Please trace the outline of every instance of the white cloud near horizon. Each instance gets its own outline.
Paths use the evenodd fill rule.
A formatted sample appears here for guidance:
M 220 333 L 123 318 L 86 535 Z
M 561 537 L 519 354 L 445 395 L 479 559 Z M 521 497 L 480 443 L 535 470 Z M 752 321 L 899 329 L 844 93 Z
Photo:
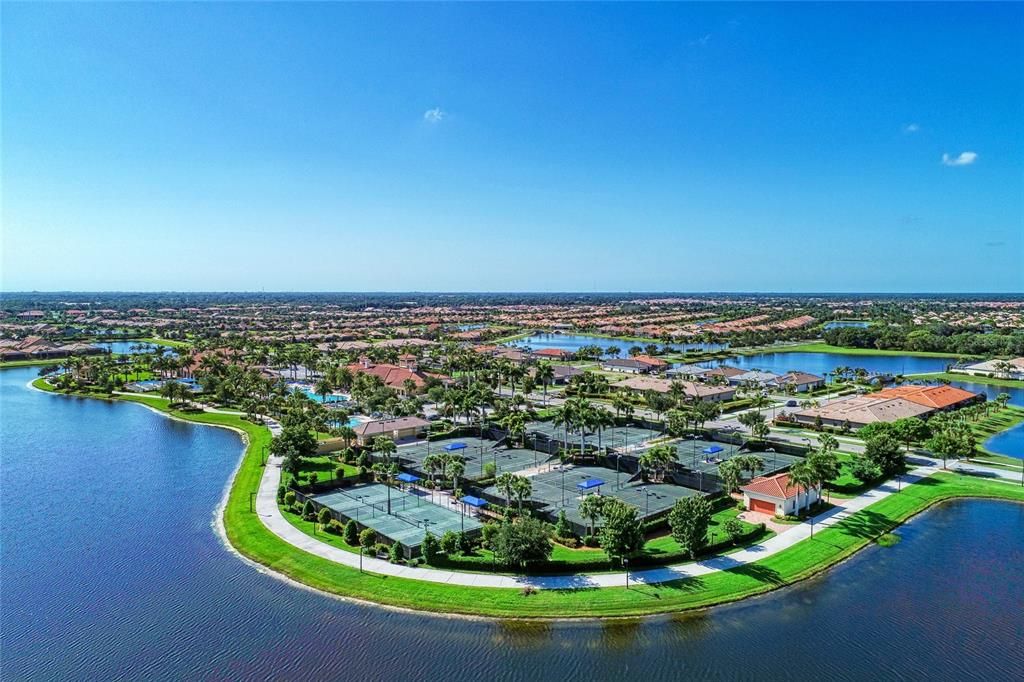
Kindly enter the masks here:
M 910 123 L 903 126 L 903 132 L 907 134 L 912 134 L 920 131 L 920 125 L 917 123 Z
M 435 107 L 424 112 L 423 117 L 428 123 L 435 124 L 441 122 L 447 115 L 447 113 L 439 107 Z
M 957 157 L 952 157 L 947 153 L 942 154 L 942 164 L 948 166 L 964 166 L 973 164 L 978 159 L 978 154 L 972 151 L 963 151 Z

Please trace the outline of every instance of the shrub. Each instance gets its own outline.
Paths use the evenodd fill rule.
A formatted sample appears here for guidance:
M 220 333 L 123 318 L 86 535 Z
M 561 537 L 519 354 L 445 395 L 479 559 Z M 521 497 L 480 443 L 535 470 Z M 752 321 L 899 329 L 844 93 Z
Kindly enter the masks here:
M 400 563 L 402 559 L 402 554 L 400 545 L 395 541 L 390 547 L 388 551 L 388 555 L 390 563 Z
M 284 503 L 290 507 L 293 506 L 296 502 L 297 497 L 295 491 L 289 491 L 284 495 Z
M 277 500 L 279 504 L 285 502 L 288 491 L 286 487 L 283 484 L 279 486 L 277 493 Z
M 744 530 L 743 523 L 739 520 L 735 518 L 730 518 L 724 525 L 724 530 L 734 545 L 742 535 Z
M 324 507 L 320 509 L 317 515 L 318 520 L 321 525 L 325 526 L 329 525 L 332 520 L 331 512 L 329 508 Z
M 522 596 L 527 597 L 533 595 L 537 593 L 537 588 L 531 585 L 527 585 L 522 588 L 521 592 Z
M 735 508 L 740 511 L 746 511 L 746 506 L 742 500 L 740 500 L 736 502 Z
M 560 510 L 557 519 L 554 529 L 554 532 L 557 537 L 563 539 L 571 539 L 574 535 L 571 525 L 568 520 L 564 510 Z
M 346 470 L 344 466 L 337 466 L 334 471 L 334 475 L 336 479 L 341 479 L 345 478 L 346 474 Z
M 374 551 L 375 555 L 380 556 L 390 556 L 390 547 L 387 543 L 379 542 L 374 545 Z
M 311 520 L 315 519 L 316 510 L 315 506 L 311 500 L 306 500 L 302 508 L 302 517 L 307 520 Z
M 494 462 L 486 462 L 483 466 L 483 477 L 486 479 L 490 479 L 495 477 L 496 473 L 496 466 Z
M 599 547 L 599 540 L 597 536 L 592 535 L 588 535 L 584 536 L 582 540 L 583 545 L 587 547 Z
M 331 519 L 326 527 L 326 531 L 333 534 L 341 536 L 344 533 L 345 525 L 335 519 Z
M 356 523 L 354 520 L 350 520 L 344 525 L 343 538 L 346 543 L 351 546 L 355 546 L 358 541 L 358 528 Z

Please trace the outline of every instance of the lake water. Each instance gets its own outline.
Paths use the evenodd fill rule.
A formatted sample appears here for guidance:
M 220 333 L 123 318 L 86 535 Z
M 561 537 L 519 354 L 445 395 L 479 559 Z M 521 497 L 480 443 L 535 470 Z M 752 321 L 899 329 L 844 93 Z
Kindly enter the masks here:
M 991 437 L 984 443 L 984 447 L 992 452 L 1006 456 L 1024 459 L 1024 422 L 1010 429 L 1002 432 Z
M 114 342 L 102 342 L 94 344 L 107 349 L 111 352 L 118 354 L 129 354 L 138 352 L 151 352 L 159 346 L 166 348 L 168 347 L 162 344 L 144 343 L 137 341 L 118 341 Z M 136 348 L 140 346 L 142 347 L 141 351 Z
M 4 680 L 275 679 L 415 680 L 472 679 L 529 680 L 684 679 L 794 679 L 796 669 L 828 680 L 949 679 L 1013 679 L 1024 669 L 1024 623 L 1020 609 L 1024 583 L 1024 506 L 994 502 L 966 502 L 940 506 L 899 530 L 904 541 L 890 549 L 870 548 L 823 576 L 759 599 L 697 613 L 632 621 L 527 623 L 442 619 L 348 603 L 293 587 L 242 562 L 222 546 L 211 525 L 213 512 L 242 449 L 232 432 L 168 420 L 140 406 L 42 394 L 24 387 L 36 374 L 27 368 L 0 371 L 0 413 L 3 605 L 0 615 L 0 675 Z
M 529 337 L 514 341 L 511 345 L 524 346 L 532 350 L 539 350 L 545 348 L 554 348 L 574 352 L 585 346 L 597 346 L 604 350 L 614 347 L 619 349 L 621 357 L 628 357 L 630 348 L 636 346 L 643 347 L 648 344 L 641 342 L 634 342 L 594 336 L 583 334 L 536 334 Z M 713 351 L 728 348 L 728 344 L 693 343 L 695 344 L 671 344 L 667 346 L 677 351 L 692 350 Z M 663 349 L 666 345 L 659 342 L 658 347 Z
M 903 374 L 943 372 L 954 359 L 910 356 L 883 356 L 840 354 L 813 352 L 773 352 L 752 355 L 740 356 L 723 360 L 711 361 L 699 364 L 709 367 L 725 364 L 744 369 L 756 369 L 781 374 L 793 370 L 798 370 L 821 376 L 826 372 L 831 372 L 837 367 L 862 368 L 871 373 Z
M 868 327 L 870 323 L 865 321 L 832 321 L 824 324 L 824 329 L 847 328 L 864 328 Z

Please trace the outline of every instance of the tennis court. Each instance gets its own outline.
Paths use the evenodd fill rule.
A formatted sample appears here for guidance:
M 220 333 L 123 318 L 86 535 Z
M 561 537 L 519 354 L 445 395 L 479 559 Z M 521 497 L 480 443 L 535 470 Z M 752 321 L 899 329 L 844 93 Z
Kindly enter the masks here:
M 717 474 L 719 465 L 723 462 L 738 455 L 754 455 L 760 457 L 765 463 L 764 468 L 755 472 L 754 475 L 763 475 L 772 473 L 788 467 L 803 458 L 793 455 L 788 455 L 783 453 L 740 451 L 740 447 L 729 443 L 708 441 L 701 439 L 684 439 L 677 444 L 678 461 L 681 466 L 692 471 L 699 471 L 705 474 Z
M 535 466 L 549 460 L 549 455 L 534 450 L 518 448 L 509 448 L 502 445 L 495 447 L 499 442 L 472 436 L 418 443 L 398 448 L 398 456 L 403 466 L 414 470 L 425 476 L 430 475 L 422 466 L 426 457 L 431 454 L 451 454 L 461 457 L 465 463 L 464 479 L 476 480 L 482 478 L 484 465 L 489 461 L 495 464 L 497 473 L 521 471 Z
M 654 516 L 671 508 L 678 499 L 700 494 L 695 490 L 668 483 L 645 483 L 641 481 L 629 482 L 631 474 L 624 471 L 618 474 L 611 468 L 567 464 L 561 467 L 557 466 L 530 477 L 533 501 L 554 519 L 562 508 L 570 521 L 580 526 L 589 524 L 578 513 L 579 503 L 585 495 L 594 494 L 617 498 L 637 508 L 641 517 Z M 495 498 L 503 499 L 503 495 L 492 485 L 484 493 Z
M 476 532 L 482 524 L 474 517 L 464 515 L 458 511 L 433 504 L 429 498 L 429 493 L 419 491 L 409 492 L 394 488 L 390 489 L 391 514 L 387 514 L 388 486 L 376 483 L 369 483 L 332 491 L 311 497 L 315 502 L 331 509 L 343 520 L 351 519 L 387 538 L 414 550 L 420 546 L 427 531 L 437 536 L 449 531 Z
M 634 425 L 608 427 L 603 430 L 599 438 L 597 432 L 589 432 L 586 436 L 586 443 L 594 445 L 600 444 L 604 446 L 619 449 L 631 448 L 655 437 L 662 435 L 660 431 Z M 553 440 L 561 441 L 566 439 L 565 427 L 555 427 L 552 422 L 537 421 L 527 424 L 527 432 L 541 434 Z M 579 444 L 579 433 L 569 432 L 568 439 L 570 445 Z

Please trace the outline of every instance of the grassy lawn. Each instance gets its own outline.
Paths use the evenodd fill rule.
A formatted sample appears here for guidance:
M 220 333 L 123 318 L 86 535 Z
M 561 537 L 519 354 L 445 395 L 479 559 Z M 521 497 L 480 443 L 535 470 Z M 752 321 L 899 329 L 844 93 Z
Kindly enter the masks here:
M 1024 381 L 971 375 L 958 373 L 942 372 L 944 373 L 930 373 L 907 375 L 907 378 L 916 380 L 935 381 L 943 380 L 976 383 L 1011 388 L 1024 388 Z
M 299 477 L 308 479 L 309 475 L 313 473 L 317 474 L 318 481 L 327 481 L 335 478 L 335 471 L 340 465 L 344 470 L 344 477 L 351 477 L 358 476 L 359 472 L 358 467 L 340 462 L 333 453 L 303 459 L 303 464 L 299 472 Z M 290 474 L 282 473 L 282 483 L 287 485 L 290 478 Z
M 147 343 L 175 348 L 187 347 L 192 344 L 186 341 L 175 340 L 157 337 L 145 337 L 147 338 L 124 339 L 122 340 L 140 343 Z
M 883 350 L 832 346 L 823 342 L 816 342 L 766 349 L 758 349 L 758 352 L 813 352 L 867 356 L 903 356 L 949 358 L 953 359 L 965 357 L 971 357 L 963 354 L 931 352 L 917 352 L 897 350 Z
M 366 573 L 302 552 L 271 533 L 250 509 L 250 494 L 257 490 L 263 471 L 260 461 L 262 448 L 271 441 L 269 430 L 232 415 L 170 411 L 165 400 L 147 396 L 120 396 L 116 399 L 142 402 L 189 421 L 234 428 L 244 434 L 247 447 L 229 491 L 223 519 L 229 541 L 240 553 L 274 571 L 315 588 L 346 597 L 435 612 L 523 618 L 540 617 L 632 616 L 701 608 L 760 594 L 808 577 L 844 559 L 919 512 L 940 501 L 968 497 L 1004 499 L 1024 502 L 1024 488 L 997 481 L 945 473 L 937 474 L 903 489 L 787 550 L 757 562 L 713 574 L 655 585 L 635 585 L 621 588 L 544 590 L 529 595 L 514 589 L 477 588 L 432 583 Z
M 4 361 L 0 362 L 0 368 L 7 368 L 33 366 L 59 365 L 65 358 L 59 359 L 37 360 L 20 360 Z

